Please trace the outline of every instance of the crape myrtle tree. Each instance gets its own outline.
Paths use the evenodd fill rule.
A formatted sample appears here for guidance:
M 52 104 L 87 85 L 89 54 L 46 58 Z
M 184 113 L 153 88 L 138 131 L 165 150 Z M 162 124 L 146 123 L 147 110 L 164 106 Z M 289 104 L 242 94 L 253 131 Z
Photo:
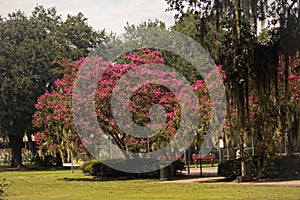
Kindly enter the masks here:
M 192 64 L 188 62 L 183 58 L 171 52 L 164 50 L 159 50 L 162 54 L 161 56 L 165 59 L 163 64 L 171 67 L 183 75 L 190 83 L 194 83 L 194 90 L 196 87 L 197 95 L 201 94 L 203 98 L 204 93 L 208 98 L 207 94 L 209 94 L 203 78 L 199 72 L 195 68 Z M 167 29 L 165 23 L 156 19 L 152 21 L 151 20 L 144 22 L 138 25 L 130 25 L 129 23 L 124 27 L 125 31 L 124 36 L 128 41 L 135 40 L 140 37 L 143 41 L 143 31 L 146 31 L 152 28 L 161 29 Z M 209 99 L 201 99 L 204 104 L 201 104 L 203 107 L 201 114 L 201 119 L 198 130 L 195 136 L 194 144 L 199 144 L 194 146 L 199 146 L 203 142 L 206 131 L 209 126 L 210 122 L 210 117 L 211 117 L 209 109 L 211 105 L 207 103 L 210 101 Z M 218 71 L 212 71 L 208 77 L 216 73 Z M 165 41 L 162 38 L 161 41 Z M 222 83 L 219 84 L 223 85 Z M 206 107 L 206 109 L 203 108 Z
M 21 156 L 22 138 L 27 133 L 29 137 L 33 132 L 31 127 L 32 116 L 35 110 L 34 105 L 38 97 L 45 92 L 46 88 L 53 86 L 53 82 L 61 74 L 53 73 L 59 65 L 52 65 L 53 58 L 63 59 L 61 58 L 77 59 L 88 54 L 90 49 L 98 45 L 104 37 L 104 31 L 95 31 L 92 27 L 87 24 L 87 20 L 81 12 L 74 16 L 68 15 L 66 20 L 62 20 L 61 16 L 57 12 L 55 8 L 45 8 L 41 6 L 35 7 L 30 16 L 26 16 L 23 12 L 19 10 L 9 14 L 7 17 L 1 17 L 0 22 L 0 95 L 0 130 L 1 134 L 9 137 L 10 145 L 12 149 L 12 166 L 22 166 Z
M 195 83 L 194 88 L 201 88 L 205 89 L 205 93 L 206 95 L 213 91 L 219 90 L 218 86 L 223 86 L 223 83 L 218 82 L 225 78 L 221 65 L 216 66 L 212 71 L 208 72 L 203 70 L 199 71 L 190 63 L 186 60 L 180 56 L 166 50 L 159 50 L 164 58 L 164 64 L 171 67 L 184 76 L 190 83 Z M 126 31 L 123 36 L 129 41 L 139 39 L 142 41 L 147 40 L 148 42 L 148 38 L 142 38 L 148 36 L 142 33 L 152 28 L 161 29 L 166 29 L 164 22 L 158 20 L 150 21 L 150 20 L 137 26 L 128 24 L 124 27 Z M 211 114 L 212 112 L 206 109 L 207 110 L 202 110 L 200 124 L 194 142 L 194 146 L 200 147 L 207 132 L 207 129 L 212 122 L 211 120 L 214 120 L 214 123 L 218 123 L 222 121 L 222 119 L 215 117 L 212 118 Z M 221 102 L 223 97 L 219 96 L 219 99 L 216 99 L 208 105 L 209 99 L 205 100 L 202 97 L 203 102 L 205 102 L 205 106 L 212 107 L 218 105 L 218 102 Z M 189 29 L 187 33 L 181 30 L 174 28 L 177 25 L 171 27 L 172 31 L 178 31 L 184 33 L 189 36 L 195 39 L 191 34 L 196 31 Z M 206 87 L 206 81 L 210 81 L 209 80 L 216 84 L 211 86 Z M 189 23 L 190 21 L 192 26 L 197 21 L 189 19 Z M 218 134 L 215 130 L 211 130 L 211 133 Z M 204 80 L 202 75 L 206 75 L 206 80 Z M 203 90 L 197 90 L 198 95 L 201 91 Z M 158 41 L 165 41 L 163 38 Z M 153 38 L 154 41 L 158 38 Z M 222 77 L 219 75 L 222 74 Z
M 123 105 L 129 104 L 129 110 L 132 118 L 135 123 L 141 126 L 149 125 L 153 119 L 150 116 L 150 109 L 154 104 L 158 104 L 164 107 L 166 114 L 166 120 L 162 128 L 158 130 L 151 137 L 145 138 L 132 136 L 118 126 L 115 115 L 120 113 L 112 113 L 111 104 L 112 93 L 115 88 L 121 95 L 126 91 L 119 90 L 115 86 L 122 76 L 131 70 L 140 68 L 144 74 L 151 73 L 147 68 L 144 68 L 144 64 L 152 64 L 161 65 L 165 62 L 161 52 L 144 48 L 138 51 L 133 52 L 128 55 L 124 56 L 115 63 L 104 62 L 101 57 L 94 57 L 82 59 L 72 62 L 63 61 L 59 62 L 65 69 L 65 74 L 63 78 L 55 81 L 56 86 L 54 90 L 39 97 L 38 102 L 35 106 L 37 110 L 34 115 L 33 125 L 40 130 L 35 133 L 35 137 L 41 151 L 45 154 L 57 155 L 58 152 L 65 159 L 69 152 L 73 152 L 73 155 L 85 150 L 82 144 L 89 145 L 89 151 L 94 146 L 96 150 L 92 152 L 95 156 L 97 149 L 97 145 L 101 143 L 102 135 L 98 135 L 94 124 L 90 124 L 92 115 L 85 113 L 90 105 L 76 93 L 73 92 L 75 78 L 79 87 L 84 87 L 83 95 L 93 95 L 89 91 L 89 87 L 85 88 L 83 83 L 99 70 L 104 72 L 101 78 L 99 77 L 98 85 L 95 95 L 95 100 L 94 111 L 103 132 L 113 139 L 113 143 L 126 152 L 124 156 L 130 158 L 130 152 L 138 153 L 143 152 L 153 152 L 169 143 L 176 134 L 180 121 L 180 115 L 183 111 L 181 110 L 175 95 L 172 91 L 165 87 L 163 83 L 157 84 L 145 84 L 134 92 L 129 101 L 124 100 Z M 208 93 L 208 89 L 203 80 L 197 80 L 192 84 L 192 88 L 199 99 L 199 105 L 191 105 L 192 109 L 201 113 L 199 125 L 199 129 L 204 129 L 198 133 L 205 134 L 206 124 L 210 117 L 211 107 L 211 103 Z M 76 132 L 71 106 L 71 98 L 74 98 L 73 107 L 76 111 L 82 113 L 80 120 L 86 125 L 81 128 L 81 133 Z M 176 76 L 172 71 L 156 75 L 165 77 L 168 81 L 171 76 Z M 91 70 L 87 70 L 87 73 L 77 75 L 78 69 L 93 66 Z M 178 88 L 182 87 L 180 81 L 173 83 Z M 152 124 L 154 128 L 158 124 Z M 182 95 L 187 95 L 182 91 Z M 138 77 L 132 76 L 133 79 Z
M 39 97 L 35 106 L 36 110 L 33 116 L 32 126 L 40 130 L 34 133 L 36 143 L 39 148 L 39 153 L 42 157 L 48 155 L 49 155 L 55 158 L 58 156 L 63 161 L 71 162 L 72 158 L 77 158 L 78 154 L 85 151 L 78 135 L 76 132 L 73 120 L 72 111 L 72 92 L 74 83 L 78 69 L 83 61 L 83 57 L 77 61 L 71 61 L 68 59 L 53 61 L 58 65 L 62 66 L 63 70 L 61 70 L 63 76 L 61 79 L 57 79 L 54 83 L 55 87 L 52 91 L 47 91 Z
M 173 28 L 190 36 L 201 43 L 211 54 L 217 64 L 221 64 L 226 76 L 225 82 L 229 105 L 225 130 L 237 139 L 243 153 L 243 144 L 252 137 L 258 141 L 258 148 L 260 152 L 262 164 L 265 155 L 271 156 L 273 140 L 277 131 L 287 132 L 289 141 L 288 146 L 289 153 L 294 153 L 293 145 L 299 133 L 299 108 L 294 100 L 295 96 L 295 88 L 299 88 L 298 70 L 300 22 L 300 0 L 276 0 L 272 1 L 260 0 L 251 1 L 247 0 L 216 0 L 212 1 L 202 0 L 166 0 L 169 6 L 168 10 L 177 11 L 175 24 Z M 259 33 L 261 25 L 267 27 L 263 36 Z

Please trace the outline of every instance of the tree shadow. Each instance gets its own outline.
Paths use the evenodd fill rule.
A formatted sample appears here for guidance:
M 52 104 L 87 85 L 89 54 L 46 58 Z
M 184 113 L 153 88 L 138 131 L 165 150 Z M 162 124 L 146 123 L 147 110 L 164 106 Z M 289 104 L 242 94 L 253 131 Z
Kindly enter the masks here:
M 95 177 L 79 178 L 66 178 L 66 177 L 62 179 L 57 179 L 60 180 L 71 182 L 82 182 L 80 181 L 89 182 L 99 182 L 116 181 L 121 181 L 138 180 L 142 180 L 146 178 L 129 177 Z M 147 180 L 156 180 L 159 178 L 147 178 Z

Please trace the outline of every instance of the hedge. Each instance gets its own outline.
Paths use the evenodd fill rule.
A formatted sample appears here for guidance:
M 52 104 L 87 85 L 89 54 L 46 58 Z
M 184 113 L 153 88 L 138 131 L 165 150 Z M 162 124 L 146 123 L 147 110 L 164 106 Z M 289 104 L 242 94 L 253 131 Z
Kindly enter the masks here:
M 91 176 L 114 177 L 125 177 L 123 176 L 134 178 L 159 178 L 159 170 L 154 171 L 145 173 L 131 173 L 120 171 L 110 167 L 111 166 L 121 165 L 124 166 L 128 166 L 130 167 L 130 171 L 135 171 L 134 166 L 129 160 L 116 159 L 114 160 L 110 160 L 105 163 L 109 162 L 109 166 L 105 164 L 100 161 L 96 160 L 86 162 L 81 165 L 81 169 L 83 173 Z M 174 172 L 175 174 L 177 170 L 183 170 L 184 168 L 184 163 L 181 161 L 176 161 L 172 163 L 172 164 L 175 170 Z M 147 163 L 151 163 L 149 160 L 145 159 L 140 159 L 139 161 L 138 159 L 139 166 L 147 166 Z M 145 171 L 149 171 L 146 169 L 145 167 Z
M 251 170 L 253 178 L 259 176 L 259 170 L 261 170 L 260 178 L 287 178 L 300 179 L 300 156 L 277 156 L 272 158 L 265 158 L 264 162 L 261 168 L 260 163 L 260 157 L 255 157 L 251 158 Z M 218 165 L 218 175 L 226 177 L 228 179 L 236 179 L 237 177 L 242 175 L 241 170 L 241 165 L 242 159 L 226 160 L 222 162 Z

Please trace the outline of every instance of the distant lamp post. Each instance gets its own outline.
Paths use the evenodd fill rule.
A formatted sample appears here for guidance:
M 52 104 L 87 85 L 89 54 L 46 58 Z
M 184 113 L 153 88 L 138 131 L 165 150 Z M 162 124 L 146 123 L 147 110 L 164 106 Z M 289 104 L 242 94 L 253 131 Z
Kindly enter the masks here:
M 219 161 L 221 164 L 222 160 L 222 154 L 221 149 L 225 148 L 224 147 L 224 142 L 222 138 L 219 138 Z

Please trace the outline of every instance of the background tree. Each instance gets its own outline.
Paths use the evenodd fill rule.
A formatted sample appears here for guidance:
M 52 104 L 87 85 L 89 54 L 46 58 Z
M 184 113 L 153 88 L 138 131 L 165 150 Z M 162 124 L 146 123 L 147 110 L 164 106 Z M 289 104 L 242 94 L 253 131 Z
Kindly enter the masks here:
M 260 142 L 259 146 L 262 164 L 265 153 L 269 156 L 272 151 L 270 146 L 275 131 L 286 124 L 290 128 L 297 130 L 295 123 L 299 121 L 295 115 L 295 110 L 290 108 L 285 102 L 291 100 L 291 95 L 288 76 L 290 75 L 292 66 L 290 56 L 298 55 L 299 51 L 300 3 L 298 0 L 286 1 L 288 0 L 276 0 L 271 2 L 264 0 L 248 1 L 250 0 L 213 0 L 215 1 L 201 0 L 197 1 L 191 0 L 165 0 L 169 5 L 168 10 L 177 11 L 174 29 L 182 32 L 192 37 L 198 41 L 207 49 L 218 64 L 221 64 L 226 76 L 225 83 L 228 95 L 229 111 L 236 112 L 233 123 L 236 131 L 235 135 L 239 138 L 239 143 L 242 150 L 247 138 L 254 137 Z M 280 91 L 285 93 L 285 101 L 281 101 L 279 91 L 278 65 L 281 54 L 285 59 L 280 61 L 284 63 L 284 89 Z M 258 37 L 260 30 L 260 25 L 266 25 L 269 31 L 262 33 L 269 36 L 262 42 L 262 36 Z M 253 99 L 257 107 L 255 116 L 257 120 L 252 120 L 250 104 Z M 289 131 L 289 141 L 298 134 L 298 131 Z M 290 146 L 293 142 L 291 141 L 289 150 L 293 153 L 293 149 Z M 299 83 L 295 83 L 296 88 Z M 278 120 L 281 116 L 282 120 Z M 228 117 L 233 115 L 229 114 Z
M 67 19 L 63 21 L 55 8 L 45 8 L 41 6 L 36 6 L 29 17 L 25 15 L 22 11 L 17 11 L 9 14 L 7 18 L 1 18 L 0 25 L 0 93 L 1 97 L 0 104 L 0 129 L 2 133 L 9 137 L 10 145 L 12 149 L 12 166 L 18 166 L 22 165 L 21 158 L 22 136 L 33 133 L 31 126 L 32 116 L 34 112 L 34 105 L 38 96 L 44 93 L 46 89 L 50 87 L 59 74 L 53 73 L 53 70 L 59 66 L 51 64 L 54 58 L 64 58 L 77 59 L 82 56 L 86 56 L 91 49 L 99 44 L 105 36 L 104 31 L 95 31 L 92 27 L 87 24 L 87 20 L 81 12 L 75 16 L 68 15 Z

